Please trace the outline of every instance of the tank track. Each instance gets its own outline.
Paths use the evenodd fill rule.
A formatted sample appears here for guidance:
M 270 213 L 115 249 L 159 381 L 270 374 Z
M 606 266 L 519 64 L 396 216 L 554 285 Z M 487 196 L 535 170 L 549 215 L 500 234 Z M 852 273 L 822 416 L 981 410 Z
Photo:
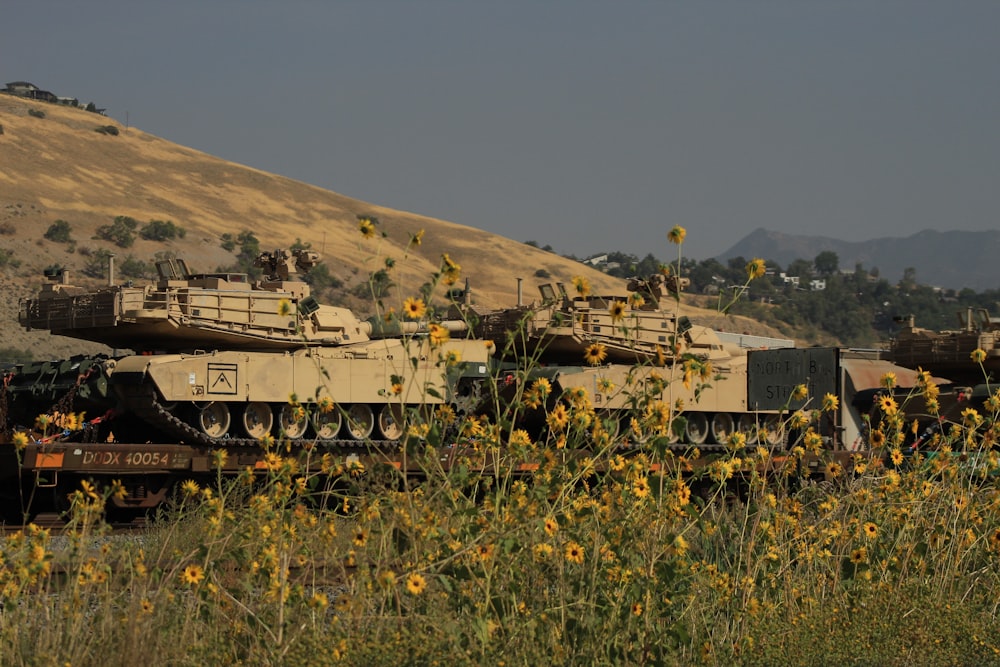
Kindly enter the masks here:
M 167 410 L 151 388 L 144 387 L 141 391 L 130 392 L 123 400 L 128 409 L 141 420 L 177 438 L 180 444 L 193 444 L 227 448 L 260 447 L 260 440 L 248 437 L 240 438 L 227 435 L 219 438 L 209 436 Z M 400 448 L 402 441 L 364 439 L 358 440 L 344 438 L 317 440 L 310 438 L 296 438 L 289 441 L 294 447 L 317 442 L 325 447 L 344 449 L 366 449 L 375 448 L 381 451 L 392 451 Z

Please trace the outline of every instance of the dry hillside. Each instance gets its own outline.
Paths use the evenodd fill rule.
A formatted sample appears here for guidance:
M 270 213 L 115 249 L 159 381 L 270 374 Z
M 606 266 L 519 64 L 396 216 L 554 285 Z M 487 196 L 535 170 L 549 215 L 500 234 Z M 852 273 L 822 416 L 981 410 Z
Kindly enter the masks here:
M 53 264 L 67 266 L 79 277 L 87 254 L 105 247 L 122 260 L 129 256 L 149 262 L 156 252 L 167 250 L 185 258 L 192 269 L 206 271 L 234 263 L 234 255 L 220 247 L 220 236 L 250 230 L 260 239 L 262 249 L 285 247 L 299 239 L 322 253 L 331 274 L 342 280 L 347 291 L 383 265 L 386 256 L 397 259 L 392 273 L 402 295 L 412 294 L 436 269 L 442 253 L 447 252 L 470 279 L 476 303 L 485 307 L 509 306 L 516 302 L 516 278 L 524 278 L 526 300 L 531 300 L 537 283 L 557 280 L 569 283 L 574 275 L 586 276 L 597 292 L 621 293 L 622 282 L 574 261 L 475 228 L 390 209 L 220 159 L 119 124 L 92 112 L 0 95 L 0 248 L 12 252 L 12 261 L 0 268 L 0 347 L 30 348 L 37 358 L 97 350 L 93 345 L 20 330 L 16 317 L 18 299 L 31 294 L 40 285 L 42 269 Z M 138 241 L 126 250 L 93 238 L 96 230 L 122 214 L 143 223 L 166 219 L 186 230 L 185 238 L 166 242 Z M 59 218 L 70 223 L 75 246 L 45 240 L 44 232 Z M 357 215 L 377 216 L 383 238 L 364 240 L 357 230 Z M 734 322 L 731 327 L 765 335 L 776 334 L 751 322 Z M 406 256 L 410 234 L 425 229 L 423 243 Z M 117 136 L 96 131 L 111 124 L 120 131 Z M 691 308 L 692 320 L 711 314 Z M 552 275 L 548 280 L 535 277 L 540 268 Z

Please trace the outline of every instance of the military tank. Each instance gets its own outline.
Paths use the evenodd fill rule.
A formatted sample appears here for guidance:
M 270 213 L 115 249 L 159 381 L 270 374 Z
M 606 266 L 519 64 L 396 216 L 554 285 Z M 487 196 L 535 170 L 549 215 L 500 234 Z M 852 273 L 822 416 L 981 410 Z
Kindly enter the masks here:
M 539 302 L 476 316 L 475 336 L 494 341 L 500 356 L 515 370 L 531 359 L 531 377 L 544 377 L 555 387 L 554 396 L 565 390 L 583 388 L 601 416 L 605 428 L 616 435 L 624 428 L 633 442 L 642 443 L 658 433 L 675 442 L 698 445 L 724 444 L 734 430 L 750 434 L 749 443 L 760 442 L 777 447 L 785 441 L 779 412 L 759 409 L 747 400 L 747 351 L 708 327 L 698 325 L 664 307 L 687 284 L 684 278 L 655 274 L 645 278 L 631 278 L 624 294 L 599 296 L 581 293 L 571 297 L 561 283 L 539 285 Z M 792 341 L 755 337 L 757 345 L 790 345 Z
M 898 364 L 912 368 L 918 367 L 960 383 L 975 385 L 991 380 L 995 383 L 1000 373 L 1000 318 L 990 316 L 987 309 L 970 309 L 957 313 L 959 328 L 953 330 L 935 331 L 915 326 L 915 320 L 912 315 L 898 319 L 903 325 L 891 342 L 890 349 L 894 361 Z M 985 352 L 981 364 L 973 359 L 972 355 L 977 349 Z
M 192 273 L 182 259 L 156 261 L 158 279 L 148 285 L 115 284 L 112 259 L 107 287 L 91 291 L 71 284 L 67 271 L 50 271 L 38 296 L 20 302 L 19 321 L 23 327 L 129 349 L 130 354 L 76 358 L 59 362 L 21 365 L 6 372 L 7 424 L 31 423 L 39 411 L 59 402 L 64 413 L 77 408 L 74 401 L 86 398 L 90 414 L 103 413 L 100 432 L 89 437 L 121 441 L 251 446 L 267 436 L 328 441 L 397 441 L 402 437 L 407 408 L 474 400 L 477 383 L 490 372 L 490 349 L 482 342 L 451 337 L 467 328 L 462 320 L 434 323 L 402 321 L 389 326 L 359 319 L 350 309 L 318 304 L 301 275 L 320 260 L 316 252 L 279 250 L 261 254 L 256 260 L 265 277 L 252 281 L 246 273 Z

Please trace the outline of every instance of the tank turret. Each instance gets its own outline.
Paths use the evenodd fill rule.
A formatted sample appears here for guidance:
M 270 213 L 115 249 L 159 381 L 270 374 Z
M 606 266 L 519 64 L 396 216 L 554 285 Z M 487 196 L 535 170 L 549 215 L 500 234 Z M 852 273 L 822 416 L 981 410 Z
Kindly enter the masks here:
M 957 382 L 975 385 L 988 379 L 983 373 L 992 374 L 994 382 L 1000 373 L 1000 318 L 991 317 L 986 309 L 970 309 L 957 313 L 959 328 L 954 330 L 935 331 L 915 326 L 913 315 L 896 319 L 903 325 L 891 342 L 890 349 L 893 360 L 899 365 L 914 368 L 918 367 Z M 982 350 L 985 354 L 980 362 L 973 359 L 974 350 Z
M 262 280 L 252 282 L 247 274 L 235 272 L 191 273 L 182 258 L 156 261 L 157 281 L 141 287 L 130 282 L 90 291 L 69 284 L 66 272 L 54 272 L 36 298 L 22 300 L 18 319 L 25 328 L 102 343 L 112 347 L 145 351 L 178 352 L 216 348 L 265 350 L 292 349 L 313 345 L 335 345 L 367 341 L 370 327 L 347 309 L 319 304 L 310 293 L 309 285 L 301 279 L 301 273 L 319 262 L 319 254 L 303 250 L 278 250 L 260 255 L 254 263 L 265 271 Z

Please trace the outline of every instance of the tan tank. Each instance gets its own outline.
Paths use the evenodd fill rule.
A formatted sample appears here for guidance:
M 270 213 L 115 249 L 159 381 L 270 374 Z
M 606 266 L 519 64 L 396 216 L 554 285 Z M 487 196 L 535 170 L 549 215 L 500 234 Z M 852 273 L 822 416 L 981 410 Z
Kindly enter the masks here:
M 1000 318 L 991 317 L 986 309 L 970 309 L 957 314 L 960 328 L 955 330 L 935 331 L 917 327 L 912 315 L 902 319 L 903 326 L 891 342 L 890 351 L 895 363 L 912 368 L 921 368 L 959 383 L 975 385 L 988 381 L 983 371 L 993 376 L 993 382 L 1000 373 Z M 986 353 L 981 365 L 972 359 L 972 353 L 978 349 Z
M 115 437 L 145 442 L 166 438 L 185 443 L 253 444 L 264 437 L 399 441 L 408 407 L 474 401 L 477 383 L 489 373 L 490 348 L 481 341 L 450 338 L 467 327 L 461 320 L 437 323 L 400 322 L 390 330 L 359 319 L 351 310 L 318 304 L 300 274 L 320 260 L 316 252 L 279 250 L 261 254 L 257 261 L 266 276 L 257 282 L 240 273 L 191 274 L 182 260 L 157 261 L 158 280 L 149 285 L 114 284 L 112 266 L 107 287 L 91 292 L 70 284 L 65 272 L 54 272 L 38 297 L 21 302 L 19 318 L 22 326 L 134 350 L 134 354 L 104 361 L 103 368 L 119 405 Z
M 657 274 L 645 279 L 630 279 L 625 294 L 609 296 L 580 295 L 570 298 L 562 284 L 539 286 L 540 302 L 493 313 L 479 313 L 475 336 L 493 340 L 500 355 L 516 370 L 527 358 L 534 361 L 533 377 L 545 377 L 560 390 L 582 387 L 610 430 L 629 429 L 638 443 L 657 433 L 690 444 L 723 444 L 734 430 L 751 434 L 751 443 L 758 438 L 775 447 L 784 440 L 777 413 L 757 410 L 747 400 L 747 352 L 737 344 L 724 341 L 715 330 L 691 323 L 687 317 L 677 316 L 668 309 L 675 302 L 670 294 L 683 287 L 687 280 Z M 755 337 L 757 345 L 790 345 L 792 341 Z M 663 433 L 663 414 L 669 415 L 670 433 Z

